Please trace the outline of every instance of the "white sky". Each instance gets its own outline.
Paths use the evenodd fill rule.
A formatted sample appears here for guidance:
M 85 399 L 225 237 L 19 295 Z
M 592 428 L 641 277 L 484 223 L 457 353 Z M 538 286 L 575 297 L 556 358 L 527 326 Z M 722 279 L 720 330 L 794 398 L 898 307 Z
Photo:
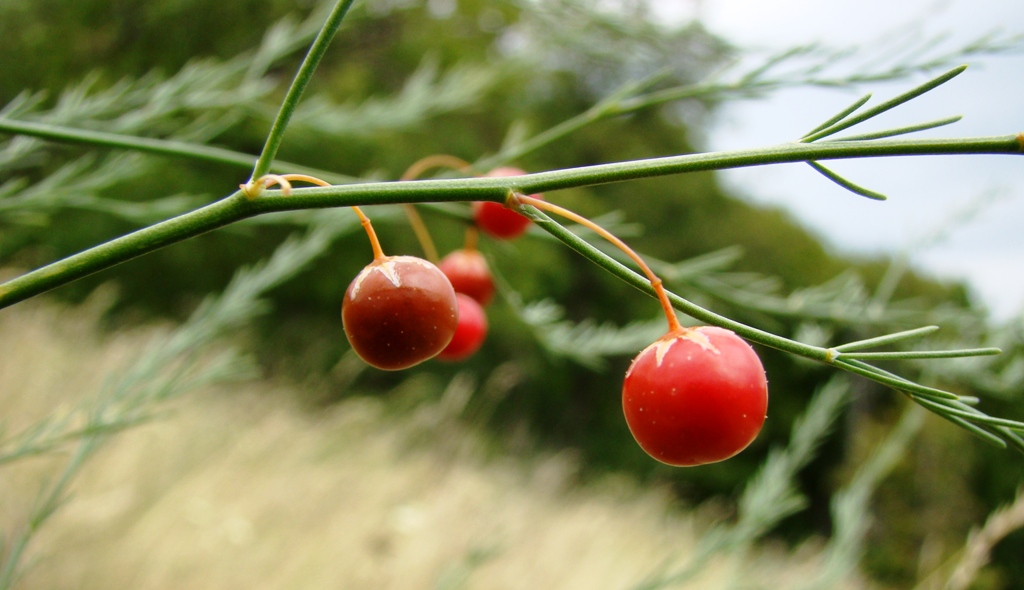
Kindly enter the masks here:
M 935 276 L 966 279 L 975 295 L 1001 319 L 1024 310 L 1024 157 L 996 156 L 958 156 L 830 163 L 831 167 L 860 184 L 890 196 L 881 204 L 847 193 L 804 165 L 773 166 L 725 172 L 722 180 L 737 193 L 759 203 L 782 205 L 830 244 L 847 253 L 909 251 L 915 267 Z M 683 19 L 697 14 L 709 29 L 740 46 L 757 50 L 770 50 L 815 41 L 837 46 L 860 45 L 915 22 L 928 34 L 947 33 L 964 42 L 996 30 L 1017 34 L 1024 33 L 1024 0 L 655 0 L 664 15 Z M 886 115 L 880 124 L 895 126 L 960 114 L 965 120 L 928 135 L 935 136 L 1003 135 L 1024 131 L 1024 56 L 1020 55 L 983 58 L 953 82 Z M 705 148 L 711 150 L 745 148 L 788 141 L 806 132 L 866 92 L 874 92 L 873 105 L 922 81 L 924 77 L 896 84 L 874 85 L 850 91 L 800 90 L 785 91 L 763 100 L 734 102 L 717 113 Z M 917 246 L 923 237 L 950 220 L 970 220 L 955 224 L 943 240 L 926 247 Z

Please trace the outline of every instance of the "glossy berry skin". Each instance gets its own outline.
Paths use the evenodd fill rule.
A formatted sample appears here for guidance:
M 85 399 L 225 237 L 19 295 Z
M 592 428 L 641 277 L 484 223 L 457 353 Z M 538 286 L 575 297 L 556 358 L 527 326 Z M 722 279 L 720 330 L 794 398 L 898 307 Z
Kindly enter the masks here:
M 488 330 L 488 324 L 485 312 L 478 302 L 465 294 L 457 293 L 459 316 L 458 324 L 449 345 L 437 355 L 438 359 L 448 361 L 461 361 L 471 356 L 480 348 L 484 341 Z
M 523 234 L 529 226 L 531 220 L 497 202 L 473 202 L 473 217 L 476 224 L 482 231 L 493 237 L 500 239 L 510 239 L 515 238 Z M 490 171 L 484 176 L 491 177 L 502 177 L 523 175 L 527 173 L 520 169 L 512 167 L 501 167 Z M 542 199 L 543 194 L 535 194 L 531 197 Z
M 456 292 L 467 295 L 475 300 L 482 306 L 486 306 L 491 300 L 496 289 L 486 259 L 478 250 L 459 249 L 452 252 L 443 258 L 438 265 L 439 269 L 447 276 Z
M 447 278 L 437 267 L 423 259 L 409 256 L 390 256 L 373 262 L 362 270 L 349 285 L 342 304 L 342 317 L 345 331 L 351 345 L 358 355 L 370 365 L 383 370 L 398 370 L 410 367 L 434 357 L 448 345 L 454 335 L 458 321 L 458 306 L 454 290 Z
M 628 426 L 640 446 L 656 460 L 675 466 L 694 466 L 725 460 L 740 452 L 756 438 L 765 420 L 768 400 L 767 381 L 764 369 L 755 351 L 732 331 L 715 327 L 700 327 L 669 333 L 645 349 L 635 359 L 627 372 L 623 388 L 623 408 Z

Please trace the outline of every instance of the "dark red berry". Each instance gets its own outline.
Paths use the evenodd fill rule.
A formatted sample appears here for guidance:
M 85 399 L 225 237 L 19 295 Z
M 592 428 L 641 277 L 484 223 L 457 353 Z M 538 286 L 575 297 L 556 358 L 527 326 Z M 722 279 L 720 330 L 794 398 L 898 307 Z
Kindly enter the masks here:
M 493 297 L 495 287 L 486 258 L 477 250 L 460 249 L 452 252 L 443 258 L 438 265 L 441 271 L 447 276 L 456 292 L 465 294 L 477 301 L 481 306 L 486 306 Z
M 357 275 L 347 289 L 342 306 L 342 317 L 345 331 L 351 345 L 358 355 L 371 366 L 386 370 L 397 370 L 407 368 L 434 357 L 449 344 L 458 324 L 458 305 L 455 292 L 447 278 L 436 266 L 422 259 L 409 256 L 390 256 L 372 262 Z
M 487 334 L 488 324 L 484 310 L 476 300 L 462 293 L 457 293 L 459 313 L 458 325 L 450 343 L 436 358 L 448 361 L 458 361 L 466 359 L 476 352 L 482 345 Z
M 530 223 L 529 219 L 513 210 L 506 207 L 501 203 L 489 202 L 473 202 L 473 215 L 475 223 L 481 230 L 495 238 L 504 239 L 511 239 L 517 237 L 526 231 Z M 486 176 L 491 177 L 502 177 L 523 175 L 527 173 L 520 169 L 512 167 L 501 167 L 490 171 Z M 543 195 L 538 193 L 530 196 L 543 200 Z
M 623 387 L 623 408 L 628 426 L 640 446 L 655 459 L 674 466 L 693 466 L 721 461 L 737 454 L 755 439 L 765 420 L 768 401 L 767 381 L 762 364 L 753 349 L 733 332 L 718 327 L 700 327 L 670 333 L 645 349 L 635 358 L 627 373 Z

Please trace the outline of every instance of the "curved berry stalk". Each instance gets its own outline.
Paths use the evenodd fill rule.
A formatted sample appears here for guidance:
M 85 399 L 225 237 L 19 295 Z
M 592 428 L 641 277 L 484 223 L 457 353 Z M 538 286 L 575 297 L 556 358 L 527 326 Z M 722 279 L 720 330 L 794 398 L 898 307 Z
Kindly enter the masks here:
M 451 342 L 459 320 L 459 307 L 454 290 L 447 278 L 434 264 L 413 256 L 385 256 L 370 221 L 358 207 L 353 207 L 367 233 L 375 258 L 355 277 L 346 290 L 341 312 L 345 333 L 354 351 L 370 365 L 383 370 L 398 370 L 408 368 L 434 357 Z M 272 175 L 257 180 L 256 186 L 280 184 L 286 194 L 291 191 L 289 181 L 298 180 L 328 187 L 326 182 L 311 176 L 293 174 L 280 176 Z
M 709 326 L 690 328 L 681 326 L 662 283 L 640 256 L 614 235 L 586 218 L 553 204 L 530 197 L 514 195 L 512 200 L 561 215 L 588 227 L 619 248 L 635 261 L 648 278 L 660 301 L 668 322 L 668 332 L 635 357 L 624 379 L 622 401 L 626 423 L 639 445 L 656 460 L 675 466 L 695 466 L 724 460 L 742 451 L 756 438 L 765 420 L 768 401 L 767 379 L 762 364 L 752 347 L 730 330 Z
M 400 178 L 401 181 L 414 180 L 428 170 L 434 168 L 450 168 L 454 170 L 465 171 L 473 169 L 471 164 L 457 157 L 444 154 L 436 154 L 419 159 L 407 169 Z M 430 234 L 416 208 L 412 203 L 403 203 L 403 207 L 410 225 L 414 232 L 428 260 L 436 264 L 438 260 L 438 253 Z
M 530 220 L 507 205 L 489 201 L 473 202 L 473 218 L 477 226 L 488 235 L 500 239 L 513 239 L 523 234 L 529 228 Z M 485 177 L 501 177 L 526 175 L 526 172 L 518 168 L 510 167 L 499 167 L 487 173 Z M 542 194 L 538 193 L 530 196 L 534 199 L 543 199 Z

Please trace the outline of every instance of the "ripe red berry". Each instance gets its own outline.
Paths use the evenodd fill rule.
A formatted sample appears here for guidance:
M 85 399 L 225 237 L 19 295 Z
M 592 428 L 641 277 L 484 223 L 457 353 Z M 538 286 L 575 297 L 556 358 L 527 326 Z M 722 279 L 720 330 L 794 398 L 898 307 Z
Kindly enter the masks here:
M 439 269 L 447 276 L 456 292 L 465 294 L 477 301 L 482 306 L 486 306 L 493 297 L 495 286 L 486 259 L 478 250 L 460 249 L 452 252 L 443 258 L 438 265 Z
M 748 446 L 758 434 L 766 417 L 768 398 L 766 375 L 758 356 L 748 344 L 731 331 L 715 327 L 698 327 L 669 333 L 642 351 L 635 359 L 627 372 L 623 388 L 623 408 L 628 426 L 640 446 L 656 460 L 675 466 L 692 466 L 721 461 L 735 455 Z
M 477 351 L 481 346 L 486 336 L 488 327 L 487 319 L 482 307 L 473 298 L 461 293 L 456 293 L 459 312 L 458 324 L 453 337 L 448 345 L 436 358 L 448 361 L 458 361 L 466 359 Z
M 376 260 L 364 268 L 349 285 L 342 306 L 342 316 L 344 329 L 351 345 L 358 355 L 371 366 L 386 370 L 397 370 L 407 368 L 434 357 L 450 343 L 458 322 L 458 305 L 454 290 L 446 277 L 437 267 L 423 259 L 409 256 L 389 256 Z
M 481 230 L 495 238 L 504 239 L 509 239 L 517 237 L 526 231 L 530 223 L 528 218 L 497 202 L 473 202 L 473 213 L 474 221 Z M 516 176 L 526 174 L 523 170 L 512 167 L 501 167 L 490 171 L 486 176 L 491 177 L 499 177 Z M 543 199 L 543 194 L 533 194 L 534 198 Z

